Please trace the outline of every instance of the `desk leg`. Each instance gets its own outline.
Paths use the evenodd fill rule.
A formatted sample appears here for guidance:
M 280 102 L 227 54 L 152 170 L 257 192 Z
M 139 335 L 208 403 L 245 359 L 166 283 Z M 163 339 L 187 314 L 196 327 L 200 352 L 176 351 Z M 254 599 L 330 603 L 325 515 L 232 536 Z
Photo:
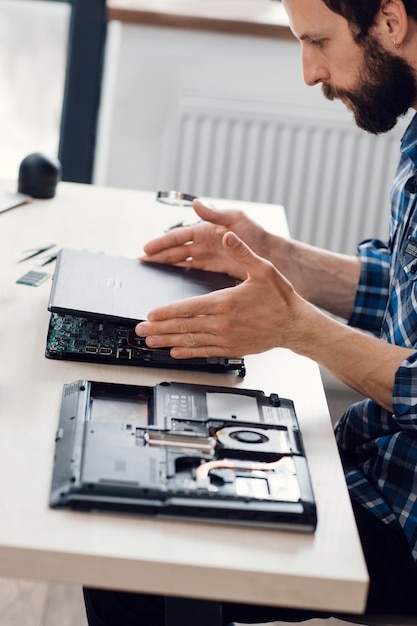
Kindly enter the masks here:
M 165 626 L 222 626 L 222 608 L 220 602 L 213 601 L 197 600 L 186 598 L 165 597 L 165 603 L 166 613 Z

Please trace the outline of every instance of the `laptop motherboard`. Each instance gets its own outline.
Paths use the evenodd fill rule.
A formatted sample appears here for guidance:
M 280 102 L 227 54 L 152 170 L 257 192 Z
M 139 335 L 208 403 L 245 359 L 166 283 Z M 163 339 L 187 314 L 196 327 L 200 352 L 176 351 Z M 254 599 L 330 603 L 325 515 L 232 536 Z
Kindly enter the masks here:
M 46 357 L 54 359 L 71 360 L 112 364 L 117 363 L 138 366 L 154 366 L 187 369 L 202 369 L 215 372 L 222 372 L 235 369 L 242 379 L 245 375 L 245 368 L 244 359 L 240 357 L 232 358 L 223 357 L 199 358 L 180 360 L 171 358 L 168 349 L 152 349 L 147 346 L 144 339 L 136 335 L 133 328 L 112 321 L 52 313 L 47 336 Z

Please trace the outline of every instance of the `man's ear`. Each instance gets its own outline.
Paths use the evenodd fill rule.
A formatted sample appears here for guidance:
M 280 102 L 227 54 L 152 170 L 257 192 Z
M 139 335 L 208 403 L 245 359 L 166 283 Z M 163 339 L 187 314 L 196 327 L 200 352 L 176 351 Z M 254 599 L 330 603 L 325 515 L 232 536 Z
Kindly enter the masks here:
M 380 10 L 377 17 L 377 23 L 376 25 L 381 36 L 391 41 L 391 43 L 395 48 L 399 48 L 404 41 L 408 30 L 408 16 L 404 4 L 402 0 L 382 0 Z

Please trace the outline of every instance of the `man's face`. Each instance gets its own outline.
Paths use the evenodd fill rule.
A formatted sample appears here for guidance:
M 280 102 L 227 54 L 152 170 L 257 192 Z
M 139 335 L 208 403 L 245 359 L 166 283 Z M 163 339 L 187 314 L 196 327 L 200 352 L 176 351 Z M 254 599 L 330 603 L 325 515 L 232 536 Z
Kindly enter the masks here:
M 411 67 L 401 58 L 383 48 L 376 36 L 369 34 L 358 44 L 355 40 L 347 20 L 329 9 L 322 0 L 284 0 L 284 5 L 289 16 L 291 28 L 301 43 L 303 68 L 305 82 L 310 85 L 321 83 L 324 95 L 329 99 L 339 98 L 353 113 L 357 125 L 367 131 L 374 133 L 386 132 L 394 126 L 400 116 L 405 114 L 417 101 L 417 88 L 415 75 Z
M 337 88 L 328 83 L 322 83 L 322 90 L 326 98 L 330 100 L 337 98 L 342 99 L 345 104 L 352 112 L 358 126 L 366 131 L 377 134 L 389 131 L 394 127 L 399 117 L 405 114 L 416 100 L 417 90 L 415 76 L 410 66 L 401 58 L 383 49 L 378 40 L 371 35 L 367 35 L 361 46 L 363 53 L 362 67 L 358 71 L 357 85 L 349 89 Z

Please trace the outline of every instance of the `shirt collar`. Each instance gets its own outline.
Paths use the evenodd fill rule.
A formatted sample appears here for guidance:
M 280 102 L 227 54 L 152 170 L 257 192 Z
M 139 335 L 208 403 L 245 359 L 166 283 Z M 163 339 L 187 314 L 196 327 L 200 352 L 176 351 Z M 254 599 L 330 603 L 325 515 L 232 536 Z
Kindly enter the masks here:
M 417 112 L 413 117 L 402 138 L 401 143 L 401 152 L 409 157 L 417 167 Z

